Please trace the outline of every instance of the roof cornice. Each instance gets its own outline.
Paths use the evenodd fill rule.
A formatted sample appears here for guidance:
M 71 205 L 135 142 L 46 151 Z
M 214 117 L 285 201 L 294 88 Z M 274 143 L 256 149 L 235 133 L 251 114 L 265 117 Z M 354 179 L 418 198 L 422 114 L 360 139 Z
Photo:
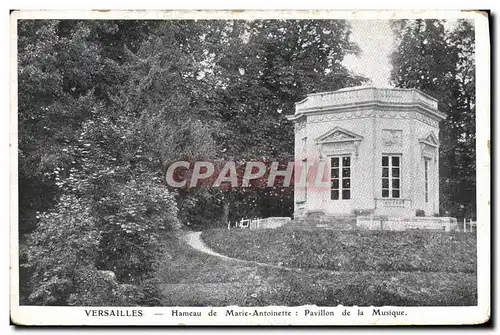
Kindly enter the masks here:
M 294 114 L 290 115 L 286 115 L 286 118 L 291 121 L 296 121 L 304 117 L 308 116 L 328 114 L 338 113 L 351 111 L 371 109 L 380 110 L 390 109 L 392 111 L 398 112 L 396 111 L 406 112 L 409 110 L 416 110 L 434 118 L 438 121 L 446 119 L 446 114 L 429 107 L 423 103 L 390 103 L 379 101 L 369 101 L 371 102 L 356 103 L 337 105 L 328 105 L 317 107 L 312 107 L 299 110 Z
M 416 109 L 421 112 L 423 112 L 437 120 L 445 119 L 446 115 L 438 110 L 438 100 L 416 89 L 392 88 L 381 88 L 361 86 L 342 89 L 335 91 L 309 94 L 306 98 L 296 103 L 295 115 L 286 117 L 290 120 L 297 120 L 308 115 L 314 115 L 318 113 L 328 113 L 361 109 L 370 108 L 383 109 L 390 108 L 398 110 Z

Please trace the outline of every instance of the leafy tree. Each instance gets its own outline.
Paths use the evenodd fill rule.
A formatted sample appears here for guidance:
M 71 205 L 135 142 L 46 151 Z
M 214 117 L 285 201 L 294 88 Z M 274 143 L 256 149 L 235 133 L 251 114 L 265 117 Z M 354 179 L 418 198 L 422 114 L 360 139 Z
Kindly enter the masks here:
M 398 38 L 396 51 L 392 55 L 393 69 L 391 75 L 393 83 L 398 87 L 419 89 L 440 100 L 439 109 L 448 115 L 446 119 L 441 125 L 440 174 L 441 214 L 459 217 L 475 217 L 475 184 L 475 91 L 474 28 L 470 21 L 464 20 L 449 22 L 438 20 L 405 20 L 396 22 L 393 26 L 395 33 Z M 445 30 L 445 24 L 452 27 Z
M 20 262 L 26 265 L 21 272 L 20 280 L 24 291 L 31 290 L 30 298 L 23 297 L 22 302 L 40 304 L 67 304 L 78 303 L 78 295 L 82 295 L 83 303 L 96 304 L 151 303 L 158 299 L 158 288 L 152 277 L 162 253 L 162 236 L 168 231 L 177 228 L 177 210 L 173 196 L 162 185 L 160 179 L 150 167 L 150 157 L 142 154 L 142 146 L 132 141 L 140 117 L 116 112 L 112 98 L 128 77 L 123 67 L 108 56 L 109 50 L 104 47 L 106 40 L 99 37 L 106 25 L 85 21 L 33 21 L 20 21 L 19 29 L 19 132 L 21 232 L 33 232 L 22 242 Z M 132 285 L 122 294 L 116 281 L 103 279 L 102 270 L 113 270 L 120 282 Z M 108 34 L 120 32 L 120 22 L 108 24 Z M 91 253 L 87 262 L 80 261 L 79 251 Z M 85 229 L 92 227 L 92 245 L 88 244 Z M 32 194 L 32 185 L 39 186 L 40 194 Z M 28 217 L 24 209 L 35 212 Z M 61 230 L 59 236 L 52 233 Z M 73 258 L 78 265 L 71 264 Z M 93 278 L 95 286 L 89 281 Z
M 219 127 L 215 137 L 220 149 L 218 156 L 226 160 L 251 161 L 293 161 L 293 125 L 285 119 L 284 115 L 293 113 L 295 102 L 303 99 L 307 94 L 319 91 L 335 90 L 343 87 L 359 85 L 365 78 L 353 75 L 341 63 L 346 54 L 358 52 L 357 47 L 349 41 L 350 30 L 345 21 L 311 20 L 257 20 L 255 21 L 228 21 L 223 24 L 217 23 L 215 29 L 210 29 L 203 39 L 204 43 L 203 50 L 208 66 L 204 70 L 202 79 L 214 92 L 213 98 L 209 100 L 208 109 L 215 111 L 219 121 Z M 273 211 L 250 210 L 256 203 L 251 194 L 242 190 L 229 189 L 220 194 L 218 203 L 222 203 L 223 225 L 232 216 L 229 212 L 229 205 L 241 213 L 248 212 L 256 216 L 273 215 L 291 215 L 293 206 L 292 192 L 283 193 L 278 186 L 268 190 L 258 191 L 266 203 L 275 203 L 280 205 Z M 241 206 L 246 206 L 248 210 L 243 210 Z

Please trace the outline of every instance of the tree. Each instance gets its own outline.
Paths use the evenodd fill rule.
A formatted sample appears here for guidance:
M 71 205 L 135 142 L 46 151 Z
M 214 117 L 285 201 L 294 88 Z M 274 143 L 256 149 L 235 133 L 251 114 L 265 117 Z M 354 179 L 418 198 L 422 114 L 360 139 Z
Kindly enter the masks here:
M 92 117 L 94 111 L 109 103 L 108 97 L 126 78 L 126 74 L 112 56 L 121 59 L 124 52 L 123 45 L 117 46 L 115 41 L 117 37 L 127 41 L 134 40 L 138 43 L 140 39 L 136 32 L 141 26 L 138 22 L 120 21 L 110 22 L 66 20 L 20 20 L 18 27 L 18 76 L 19 108 L 18 112 L 19 142 L 19 175 L 20 233 L 32 231 L 36 225 L 36 211 L 44 211 L 56 204 L 59 191 L 55 184 L 56 168 L 66 170 L 70 165 L 65 149 L 68 144 L 74 144 L 82 123 Z
M 162 242 L 165 233 L 178 227 L 176 204 L 172 194 L 163 186 L 159 177 L 151 167 L 150 156 L 143 155 L 141 145 L 133 142 L 133 134 L 141 115 L 128 115 L 116 110 L 112 97 L 116 96 L 129 75 L 123 66 L 109 56 L 110 50 L 104 46 L 110 37 L 118 35 L 126 41 L 133 39 L 120 32 L 121 25 L 130 28 L 134 23 L 78 21 L 33 21 L 19 22 L 19 83 L 20 231 L 32 234 L 22 236 L 20 262 L 26 266 L 21 271 L 20 282 L 23 287 L 22 302 L 40 304 L 74 304 L 81 298 L 83 304 L 139 304 L 157 302 L 159 289 L 151 284 L 158 260 L 163 253 Z M 110 269 L 121 283 L 132 285 L 128 290 L 122 290 L 116 282 L 103 279 L 102 272 Z M 128 298 L 124 295 L 132 286 L 135 298 Z M 86 260 L 82 261 L 80 254 L 86 254 Z M 124 44 L 120 54 L 126 53 Z M 107 31 L 103 40 L 102 31 Z
M 311 92 L 336 89 L 361 83 L 363 78 L 352 75 L 341 64 L 345 54 L 358 51 L 349 40 L 349 27 L 342 21 L 277 21 L 166 21 L 155 27 L 136 53 L 128 52 L 124 63 L 130 76 L 120 93 L 114 100 L 118 110 L 131 114 L 142 115 L 134 133 L 146 152 L 155 153 L 152 162 L 161 162 L 164 171 L 170 162 L 177 160 L 211 160 L 217 165 L 229 160 L 240 162 L 255 160 L 267 162 L 275 160 L 288 162 L 293 159 L 293 128 L 283 115 L 294 112 L 294 104 Z M 179 190 L 178 203 L 181 209 L 183 222 L 206 224 L 220 223 L 246 212 L 256 215 L 273 215 L 269 208 L 264 212 L 249 209 L 255 207 L 255 201 L 247 190 L 224 188 L 219 190 L 193 189 Z M 257 192 L 279 206 L 274 215 L 290 215 L 292 210 L 292 192 L 286 192 L 287 196 L 278 188 Z M 204 210 L 199 207 L 208 203 L 215 209 Z M 226 215 L 213 217 L 218 212 Z
M 215 92 L 207 108 L 217 112 L 220 127 L 215 136 L 220 148 L 218 155 L 226 160 L 271 162 L 275 161 L 287 162 L 293 160 L 293 125 L 285 119 L 285 115 L 294 113 L 294 104 L 310 93 L 331 90 L 358 85 L 366 79 L 353 75 L 342 64 L 344 55 L 358 52 L 357 47 L 349 41 L 350 30 L 345 21 L 311 20 L 257 20 L 255 21 L 228 21 L 205 35 L 203 49 L 207 59 L 208 68 L 203 71 L 203 79 Z M 274 211 L 250 210 L 256 203 L 251 194 L 242 190 L 229 189 L 220 195 L 225 213 L 229 202 L 241 212 L 253 213 L 257 216 L 272 215 L 291 215 L 293 208 L 292 192 L 282 192 L 280 186 L 258 192 L 265 202 L 279 204 Z M 243 210 L 242 206 L 246 206 L 247 210 Z
M 397 47 L 392 56 L 393 69 L 391 75 L 393 83 L 398 87 L 419 89 L 440 100 L 439 109 L 447 115 L 446 121 L 442 122 L 440 130 L 441 134 L 440 165 L 441 214 L 459 217 L 475 217 L 475 209 L 475 100 L 474 27 L 467 19 L 450 22 L 435 20 L 405 20 L 394 22 L 393 28 L 397 38 Z M 452 27 L 445 29 L 445 24 Z

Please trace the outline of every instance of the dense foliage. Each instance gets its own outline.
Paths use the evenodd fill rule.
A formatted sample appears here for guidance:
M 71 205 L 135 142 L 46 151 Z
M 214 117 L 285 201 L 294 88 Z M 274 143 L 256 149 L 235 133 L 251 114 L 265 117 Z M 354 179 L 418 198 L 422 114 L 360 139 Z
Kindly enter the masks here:
M 19 25 L 19 94 L 20 232 L 33 232 L 22 239 L 21 258 L 21 285 L 27 292 L 22 292 L 22 303 L 60 305 L 155 304 L 154 271 L 162 251 L 162 240 L 165 233 L 179 226 L 175 197 L 161 185 L 160 175 L 150 168 L 150 158 L 143 154 L 134 132 L 139 117 L 116 112 L 110 97 L 118 95 L 126 78 L 123 66 L 107 55 L 109 47 L 101 34 L 117 32 L 121 27 L 125 30 L 135 23 L 106 24 L 72 21 L 21 21 Z M 38 187 L 38 193 L 31 193 L 31 184 Z
M 476 238 L 473 234 L 414 231 L 399 232 L 395 231 L 316 231 L 294 230 L 284 228 L 253 231 L 241 229 L 231 230 L 207 230 L 202 233 L 203 240 L 216 251 L 232 257 L 295 268 L 317 268 L 341 271 L 378 271 L 461 272 L 476 273 Z
M 440 143 L 440 200 L 441 214 L 461 218 L 476 218 L 476 199 L 475 112 L 475 40 L 473 23 L 466 20 L 451 21 L 431 20 L 406 20 L 402 21 L 394 21 L 393 26 L 397 39 L 397 46 L 392 56 L 392 80 L 395 87 L 416 88 L 440 100 L 439 109 L 447 115 L 446 121 L 441 122 Z
M 309 93 L 360 84 L 363 79 L 350 73 L 341 63 L 346 54 L 358 51 L 349 40 L 349 27 L 345 21 L 173 21 L 122 21 L 22 20 L 18 25 L 19 154 L 20 262 L 21 303 L 61 305 L 159 304 L 160 295 L 154 274 L 165 251 L 165 237 L 171 235 L 183 225 L 216 226 L 243 215 L 254 216 L 290 215 L 292 210 L 292 190 L 277 187 L 252 190 L 194 188 L 188 189 L 168 189 L 164 182 L 165 169 L 174 160 L 247 161 L 287 161 L 293 159 L 293 128 L 283 115 L 293 113 L 294 103 Z

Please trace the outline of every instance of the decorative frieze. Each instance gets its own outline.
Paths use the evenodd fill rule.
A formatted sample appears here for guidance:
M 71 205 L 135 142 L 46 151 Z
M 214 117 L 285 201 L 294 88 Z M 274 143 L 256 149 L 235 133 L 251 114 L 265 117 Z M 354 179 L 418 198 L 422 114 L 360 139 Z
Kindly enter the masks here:
M 411 118 L 413 113 L 409 112 L 389 111 L 377 111 L 376 115 L 377 115 L 378 118 L 399 119 L 409 119 Z
M 372 117 L 375 115 L 375 111 L 371 110 L 366 111 L 344 112 L 324 115 L 309 116 L 309 123 L 320 123 L 332 121 L 343 120 L 348 120 L 352 119 Z
M 319 115 L 312 115 L 308 117 L 308 122 L 313 123 L 321 123 L 341 120 L 345 120 L 365 118 L 375 117 L 385 119 L 409 119 L 414 118 L 424 123 L 436 128 L 439 126 L 438 121 L 426 115 L 424 115 L 418 112 L 411 112 L 367 110 L 365 111 L 341 112 L 331 114 Z
M 420 113 L 415 113 L 416 116 L 415 117 L 416 119 L 433 127 L 438 128 L 439 126 L 439 122 L 428 116 L 424 115 Z

